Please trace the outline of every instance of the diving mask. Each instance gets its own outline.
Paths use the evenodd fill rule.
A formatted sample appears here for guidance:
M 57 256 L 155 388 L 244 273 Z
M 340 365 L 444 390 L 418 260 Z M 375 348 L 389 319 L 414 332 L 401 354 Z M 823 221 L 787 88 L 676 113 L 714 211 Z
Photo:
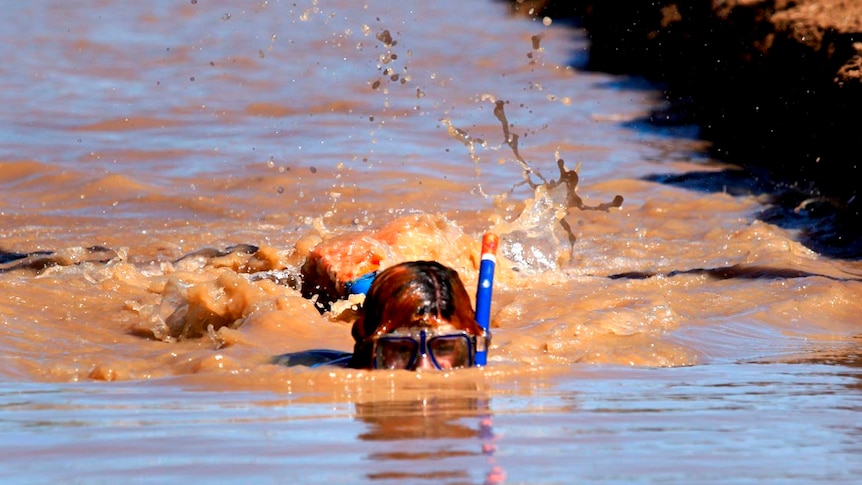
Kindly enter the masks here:
M 443 370 L 475 366 L 477 351 L 485 351 L 488 344 L 486 336 L 477 337 L 462 330 L 450 330 L 431 327 L 402 327 L 391 332 L 373 337 L 373 365 L 375 369 L 413 369 L 421 356 L 427 356 L 434 367 Z

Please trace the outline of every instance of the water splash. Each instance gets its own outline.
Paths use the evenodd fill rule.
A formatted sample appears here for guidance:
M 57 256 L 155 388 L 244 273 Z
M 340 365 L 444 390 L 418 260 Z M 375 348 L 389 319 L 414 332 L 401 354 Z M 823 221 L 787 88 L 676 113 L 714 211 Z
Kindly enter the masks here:
M 622 206 L 624 198 L 617 194 L 612 201 L 590 206 L 586 204 L 576 191 L 580 179 L 578 174 L 579 166 L 572 170 L 567 169 L 564 160 L 556 153 L 559 178 L 550 180 L 528 162 L 519 151 L 519 135 L 513 132 L 505 111 L 506 100 L 493 100 L 494 106 L 493 114 L 500 123 L 503 136 L 503 144 L 509 148 L 521 169 L 522 180 L 512 186 L 508 193 L 496 195 L 497 201 L 506 199 L 519 187 L 526 185 L 533 189 L 533 197 L 525 200 L 525 207 L 513 221 L 500 221 L 490 229 L 501 236 L 501 253 L 515 264 L 517 270 L 532 273 L 555 270 L 572 257 L 577 238 L 566 219 L 571 209 L 605 211 Z M 474 162 L 481 161 L 476 154 L 477 145 L 487 149 L 487 143 L 483 140 L 472 136 L 467 130 L 455 127 L 450 119 L 445 119 L 440 121 L 447 129 L 447 133 L 465 146 Z M 557 232 L 558 228 L 562 230 L 568 247 L 561 244 Z

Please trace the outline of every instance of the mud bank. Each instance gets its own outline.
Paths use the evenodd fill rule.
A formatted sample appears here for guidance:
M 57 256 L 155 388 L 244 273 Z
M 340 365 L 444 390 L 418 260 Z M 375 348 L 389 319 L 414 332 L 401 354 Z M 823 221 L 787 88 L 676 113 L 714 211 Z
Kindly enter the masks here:
M 808 226 L 824 247 L 829 246 L 846 256 L 860 253 L 854 242 L 859 233 L 836 235 L 833 229 L 858 226 L 859 214 L 858 181 L 860 176 L 858 138 L 862 124 L 862 5 L 853 0 L 694 0 L 690 1 L 582 0 L 571 2 L 515 2 L 513 6 L 519 12 L 559 19 L 572 18 L 586 29 L 591 42 L 587 69 L 640 76 L 662 83 L 672 107 L 668 112 L 654 113 L 649 122 L 658 125 L 697 124 L 702 138 L 712 142 L 713 156 L 751 169 L 754 180 L 763 170 L 773 186 L 755 188 L 783 199 L 779 205 L 790 209 L 776 217 L 787 225 Z M 827 220 L 798 221 L 799 213 L 828 214 Z

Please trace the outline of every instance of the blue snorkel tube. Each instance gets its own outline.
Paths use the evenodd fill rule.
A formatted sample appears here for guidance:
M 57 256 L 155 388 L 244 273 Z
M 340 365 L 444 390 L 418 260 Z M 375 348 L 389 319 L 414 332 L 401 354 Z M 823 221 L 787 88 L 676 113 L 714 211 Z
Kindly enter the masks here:
M 487 355 L 490 342 L 490 315 L 494 274 L 496 262 L 496 253 L 499 242 L 497 235 L 491 233 L 487 233 L 483 236 L 481 258 L 476 297 L 476 308 L 475 319 L 484 332 L 484 338 L 477 339 L 476 366 L 481 367 L 487 365 Z

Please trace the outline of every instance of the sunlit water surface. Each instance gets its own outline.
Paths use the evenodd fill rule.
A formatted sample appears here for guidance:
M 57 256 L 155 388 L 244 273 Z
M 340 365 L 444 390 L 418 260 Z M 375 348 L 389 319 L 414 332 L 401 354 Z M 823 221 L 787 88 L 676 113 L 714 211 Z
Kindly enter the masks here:
M 0 476 L 4 483 L 208 482 L 321 483 L 653 483 L 853 483 L 862 477 L 858 335 L 862 265 L 820 256 L 797 242 L 796 234 L 757 220 L 765 199 L 729 186 L 708 192 L 657 183 L 668 175 L 714 172 L 728 168 L 708 158 L 694 128 L 658 129 L 640 121 L 665 105 L 660 92 L 637 80 L 580 71 L 588 47 L 581 31 L 554 20 L 512 17 L 506 3 L 437 1 L 425 3 L 272 1 L 242 4 L 214 1 L 19 3 L 5 5 L 0 81 L 0 363 Z M 294 288 L 249 276 L 252 271 L 231 259 L 179 257 L 203 249 L 248 244 L 269 248 L 288 273 L 297 268 L 310 241 L 347 235 L 389 234 L 385 262 L 430 256 L 458 269 L 468 287 L 476 284 L 475 254 L 481 234 L 490 229 L 504 237 L 493 312 L 494 341 L 488 367 L 438 375 L 276 367 L 267 363 L 274 354 L 317 347 L 351 350 L 349 324 L 321 313 Z M 218 325 L 209 334 L 175 341 L 166 322 L 186 306 Z M 623 207 L 588 211 L 566 204 L 557 159 L 580 175 L 579 195 L 590 208 L 623 196 Z
M 862 405 L 859 369 L 814 364 L 722 365 L 670 369 L 572 367 L 564 377 L 530 376 L 495 383 L 483 392 L 457 392 L 417 383 L 404 387 L 402 396 L 384 393 L 375 401 L 351 401 L 332 396 L 232 391 L 203 391 L 199 388 L 148 383 L 55 385 L 24 383 L 2 385 L 3 460 L 0 469 L 4 483 L 77 482 L 182 483 L 192 479 L 209 483 L 234 483 L 252 478 L 263 483 L 738 483 L 854 483 L 861 472 L 862 430 L 852 419 Z

